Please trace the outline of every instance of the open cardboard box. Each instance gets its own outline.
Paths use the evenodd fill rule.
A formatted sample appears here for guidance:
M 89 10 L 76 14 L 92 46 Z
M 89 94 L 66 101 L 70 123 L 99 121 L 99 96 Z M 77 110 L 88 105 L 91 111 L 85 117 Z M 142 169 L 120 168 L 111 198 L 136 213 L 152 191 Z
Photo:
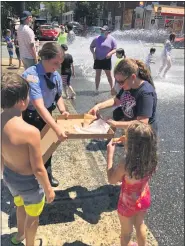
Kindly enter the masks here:
M 76 125 L 80 127 L 84 127 L 90 125 L 96 118 L 97 117 L 87 114 L 78 114 L 76 115 L 69 115 L 68 119 L 61 115 L 56 117 L 56 121 L 67 133 L 68 139 L 96 139 L 94 138 L 103 139 L 109 139 L 113 138 L 114 134 L 114 131 L 110 128 L 107 133 L 103 134 L 85 133 L 80 133 L 75 130 L 74 125 Z M 41 147 L 44 164 L 45 163 L 53 153 L 56 150 L 60 143 L 56 134 L 48 125 L 45 125 L 45 126 L 41 132 Z

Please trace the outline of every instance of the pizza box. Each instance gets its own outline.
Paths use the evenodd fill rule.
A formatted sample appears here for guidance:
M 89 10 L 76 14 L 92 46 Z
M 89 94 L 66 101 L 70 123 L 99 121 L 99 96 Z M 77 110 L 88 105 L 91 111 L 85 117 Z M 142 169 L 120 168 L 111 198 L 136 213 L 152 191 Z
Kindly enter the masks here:
M 113 138 L 114 134 L 114 132 L 110 127 L 107 132 L 108 133 L 100 133 L 84 132 L 82 133 L 76 130 L 78 128 L 88 127 L 90 124 L 96 120 L 96 117 L 88 114 L 78 114 L 74 115 L 72 114 L 66 119 L 64 115 L 63 117 L 62 115 L 56 117 L 56 120 L 57 124 L 61 125 L 69 139 L 97 139 L 95 138 L 102 139 L 109 139 Z M 58 138 L 55 132 L 47 125 L 45 125 L 41 132 L 41 147 L 43 159 L 44 163 L 45 163 L 57 148 L 60 144 L 60 141 L 58 141 Z

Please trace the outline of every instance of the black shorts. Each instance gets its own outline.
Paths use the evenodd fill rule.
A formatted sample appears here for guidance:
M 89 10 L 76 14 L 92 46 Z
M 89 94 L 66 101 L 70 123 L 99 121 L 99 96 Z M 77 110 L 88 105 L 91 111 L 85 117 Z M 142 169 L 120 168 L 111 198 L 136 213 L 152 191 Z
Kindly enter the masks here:
M 111 61 L 111 59 L 107 59 L 99 60 L 96 59 L 94 62 L 94 67 L 92 68 L 96 69 L 107 70 L 111 70 L 112 66 Z
M 20 60 L 20 55 L 19 48 L 16 48 L 15 50 L 17 57 L 18 60 Z

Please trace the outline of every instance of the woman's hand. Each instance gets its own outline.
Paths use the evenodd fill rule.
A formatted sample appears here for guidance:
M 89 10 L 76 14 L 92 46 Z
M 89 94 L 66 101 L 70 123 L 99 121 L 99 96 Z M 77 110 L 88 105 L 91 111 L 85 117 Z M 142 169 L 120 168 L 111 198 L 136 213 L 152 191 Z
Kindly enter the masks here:
M 58 126 L 55 130 L 56 133 L 59 141 L 63 142 L 64 141 L 68 138 L 67 137 L 66 133 L 62 130 L 60 126 Z
M 108 123 L 111 127 L 115 127 L 116 129 L 117 125 L 117 121 L 111 120 L 113 119 L 109 119 L 105 122 Z
M 108 53 L 106 57 L 106 59 L 110 59 L 112 56 L 112 55 Z
M 64 115 L 66 119 L 67 119 L 70 113 L 66 111 L 65 111 L 62 113 L 63 117 Z
M 113 156 L 115 151 L 115 142 L 114 144 L 112 138 L 111 140 L 107 146 L 107 155 L 109 156 Z
M 88 115 L 89 114 L 96 116 L 98 111 L 99 111 L 99 108 L 96 104 L 93 108 L 88 111 Z

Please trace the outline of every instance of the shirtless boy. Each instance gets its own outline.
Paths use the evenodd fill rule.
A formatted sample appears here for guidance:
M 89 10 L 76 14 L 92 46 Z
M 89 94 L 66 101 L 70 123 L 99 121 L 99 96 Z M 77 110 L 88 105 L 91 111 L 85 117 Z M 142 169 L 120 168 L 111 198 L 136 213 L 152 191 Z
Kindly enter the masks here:
M 43 209 L 45 201 L 45 195 L 48 204 L 54 200 L 55 194 L 50 184 L 46 170 L 43 163 L 41 151 L 40 136 L 40 131 L 33 126 L 26 123 L 22 118 L 22 113 L 27 107 L 29 100 L 28 94 L 29 90 L 29 84 L 22 78 L 18 75 L 13 73 L 8 73 L 2 76 L 1 93 L 1 106 L 4 110 L 1 114 L 2 124 L 1 132 L 2 136 L 2 159 L 3 179 L 14 198 L 15 205 L 17 206 L 17 222 L 18 232 L 11 240 L 12 244 L 17 244 L 25 239 L 26 239 L 26 246 L 34 246 L 35 237 L 39 222 L 39 216 Z

